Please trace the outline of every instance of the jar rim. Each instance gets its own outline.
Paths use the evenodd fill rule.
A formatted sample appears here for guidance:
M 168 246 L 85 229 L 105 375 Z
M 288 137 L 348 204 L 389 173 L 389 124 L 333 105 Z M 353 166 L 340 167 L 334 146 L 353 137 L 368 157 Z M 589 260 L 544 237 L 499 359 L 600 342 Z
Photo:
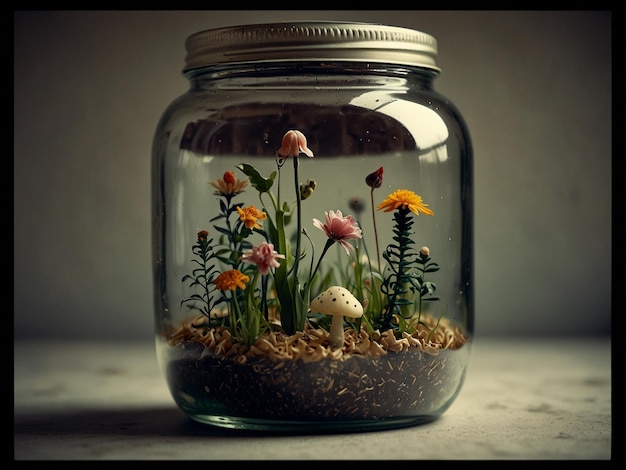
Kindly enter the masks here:
M 341 61 L 383 63 L 420 67 L 440 71 L 436 64 L 437 42 L 433 36 L 417 30 L 401 27 L 370 23 L 326 21 L 291 21 L 240 25 L 211 29 L 197 32 L 187 37 L 185 44 L 186 53 L 184 73 L 198 68 L 223 64 L 258 62 L 311 60 L 318 61 Z

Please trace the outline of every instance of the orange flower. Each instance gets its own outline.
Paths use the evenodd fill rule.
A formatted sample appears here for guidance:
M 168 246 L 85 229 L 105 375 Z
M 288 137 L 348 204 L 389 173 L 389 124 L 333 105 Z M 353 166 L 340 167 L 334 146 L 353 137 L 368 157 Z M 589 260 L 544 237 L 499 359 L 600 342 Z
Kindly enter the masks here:
M 215 193 L 218 195 L 227 196 L 233 196 L 241 193 L 248 183 L 248 180 L 238 180 L 235 175 L 232 171 L 226 171 L 223 176 L 223 178 L 219 178 L 216 182 L 209 181 L 209 184 L 219 190 Z
M 298 157 L 302 153 L 306 154 L 310 158 L 314 157 L 313 153 L 307 146 L 307 140 L 303 133 L 297 130 L 288 130 L 283 137 L 281 147 L 277 152 L 278 157 L 282 159 L 289 157 Z
M 404 189 L 400 189 L 391 194 L 381 203 L 377 206 L 377 210 L 381 210 L 384 209 L 384 212 L 389 212 L 399 208 L 407 209 L 417 215 L 421 212 L 426 215 L 434 215 L 434 212 L 427 208 L 428 204 L 425 204 L 420 196 L 409 190 Z
M 234 269 L 223 272 L 219 275 L 213 282 L 217 288 L 222 291 L 227 290 L 235 291 L 237 287 L 245 290 L 246 284 L 250 280 L 248 276 L 238 270 Z
M 258 220 L 264 220 L 268 217 L 266 213 L 257 209 L 252 205 L 244 208 L 237 206 L 236 208 L 239 215 L 241 221 L 245 224 L 246 228 L 251 229 L 256 228 L 261 229 L 262 227 L 258 222 Z

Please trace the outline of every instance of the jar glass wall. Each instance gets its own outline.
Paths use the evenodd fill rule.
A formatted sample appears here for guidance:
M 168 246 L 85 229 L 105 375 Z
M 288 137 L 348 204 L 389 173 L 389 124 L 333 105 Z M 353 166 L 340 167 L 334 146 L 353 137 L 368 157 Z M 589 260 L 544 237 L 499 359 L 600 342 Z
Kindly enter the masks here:
M 176 404 L 194 420 L 224 427 L 273 430 L 365 430 L 418 424 L 436 419 L 453 403 L 463 384 L 473 334 L 472 153 L 469 135 L 462 118 L 450 101 L 433 90 L 436 68 L 378 62 L 299 60 L 207 65 L 186 70 L 191 89 L 168 106 L 157 127 L 153 151 L 153 190 L 155 317 L 158 359 Z M 327 307 L 338 296 L 348 296 L 356 311 L 341 311 L 338 322 Z

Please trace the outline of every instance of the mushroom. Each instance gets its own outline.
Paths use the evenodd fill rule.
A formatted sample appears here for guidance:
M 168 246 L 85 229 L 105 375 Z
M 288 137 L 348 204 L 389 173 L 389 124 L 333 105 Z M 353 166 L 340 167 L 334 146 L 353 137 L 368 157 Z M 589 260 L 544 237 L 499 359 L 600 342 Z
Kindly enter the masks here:
M 349 290 L 340 286 L 332 286 L 320 294 L 311 302 L 310 311 L 327 315 L 331 315 L 332 319 L 329 339 L 331 347 L 336 348 L 341 348 L 344 342 L 343 323 L 344 317 L 357 318 L 361 317 L 363 313 L 363 306 L 352 294 Z

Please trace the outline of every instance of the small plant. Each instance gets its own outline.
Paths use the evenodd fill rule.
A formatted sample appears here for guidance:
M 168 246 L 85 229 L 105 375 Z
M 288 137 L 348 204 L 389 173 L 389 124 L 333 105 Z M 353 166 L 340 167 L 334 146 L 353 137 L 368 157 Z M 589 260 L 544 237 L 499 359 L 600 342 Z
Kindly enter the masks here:
M 184 282 L 189 282 L 190 287 L 199 289 L 201 293 L 195 293 L 182 301 L 187 304 L 191 307 L 200 310 L 205 316 L 210 318 L 213 305 L 213 294 L 216 289 L 214 282 L 215 277 L 219 274 L 213 261 L 216 257 L 212 248 L 213 240 L 208 238 L 209 234 L 205 229 L 197 233 L 197 241 L 192 248 L 193 253 L 197 257 L 191 261 L 198 266 L 189 275 L 185 275 L 182 280 Z
M 221 179 L 210 183 L 219 199 L 219 214 L 210 220 L 214 230 L 221 235 L 218 240 L 210 239 L 208 230 L 201 230 L 193 247 L 195 270 L 182 278 L 195 292 L 181 302 L 189 308 L 199 311 L 205 319 L 204 325 L 221 326 L 228 329 L 235 341 L 250 346 L 269 329 L 278 329 L 289 336 L 304 331 L 307 324 L 326 329 L 330 328 L 331 318 L 322 304 L 321 292 L 347 292 L 359 315 L 345 315 L 343 322 L 359 331 L 363 325 L 369 332 L 391 330 L 400 335 L 405 332 L 410 333 L 420 324 L 427 327 L 422 320 L 422 303 L 439 300 L 433 295 L 437 286 L 425 276 L 439 270 L 438 264 L 432 261 L 427 246 L 415 251 L 413 237 L 413 215 L 435 215 L 419 195 L 407 189 L 397 190 L 375 207 L 378 211 L 394 212 L 393 241 L 381 254 L 387 265 L 382 269 L 374 207 L 374 190 L 382 185 L 383 167 L 366 176 L 365 182 L 370 188 L 377 258 L 374 263 L 368 255 L 359 222 L 351 215 L 345 215 L 339 210 L 325 210 L 323 219 L 312 218 L 312 226 L 324 232 L 327 240 L 318 256 L 303 222 L 303 201 L 313 196 L 319 184 L 310 179 L 300 184 L 299 157 L 314 158 L 314 153 L 308 148 L 306 137 L 299 130 L 290 130 L 284 135 L 281 146 L 276 153 L 276 171 L 264 177 L 251 165 L 243 163 L 235 167 L 248 178 L 239 180 L 233 171 L 226 171 Z M 289 204 L 281 199 L 280 185 L 285 163 L 290 160 L 293 164 L 293 180 L 295 200 Z M 325 269 L 324 262 L 329 249 L 338 242 L 345 252 L 345 261 L 338 270 Z M 259 207 L 234 201 L 249 186 L 258 191 Z M 333 347 L 341 347 L 336 333 L 341 323 L 336 316 L 333 322 Z M 358 214 L 364 207 L 358 198 L 350 204 Z M 303 237 L 309 241 L 310 253 L 305 247 Z M 311 309 L 313 295 L 317 308 Z
M 402 189 L 395 192 L 387 197 L 376 209 L 387 212 L 394 211 L 394 226 L 393 230 L 395 243 L 389 244 L 383 254 L 383 258 L 387 261 L 389 272 L 385 276 L 380 290 L 386 295 L 387 300 L 380 327 L 384 330 L 394 328 L 392 321 L 395 315 L 399 321 L 395 328 L 402 327 L 401 321 L 411 319 L 416 311 L 413 300 L 418 292 L 418 302 L 417 311 L 419 316 L 421 309 L 421 302 L 425 300 L 437 300 L 437 298 L 425 296 L 433 293 L 436 287 L 432 282 L 425 281 L 424 276 L 426 272 L 436 272 L 439 268 L 436 263 L 429 263 L 429 249 L 424 248 L 418 252 L 414 249 L 414 242 L 411 237 L 413 221 L 411 214 L 424 214 L 434 216 L 433 212 L 423 203 L 422 198 L 411 191 Z

